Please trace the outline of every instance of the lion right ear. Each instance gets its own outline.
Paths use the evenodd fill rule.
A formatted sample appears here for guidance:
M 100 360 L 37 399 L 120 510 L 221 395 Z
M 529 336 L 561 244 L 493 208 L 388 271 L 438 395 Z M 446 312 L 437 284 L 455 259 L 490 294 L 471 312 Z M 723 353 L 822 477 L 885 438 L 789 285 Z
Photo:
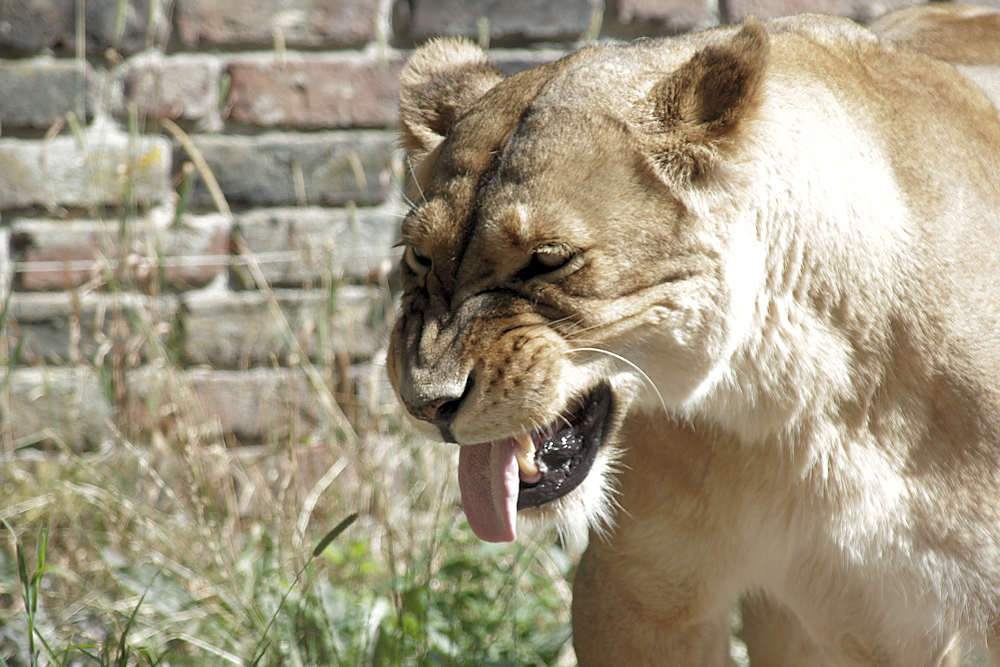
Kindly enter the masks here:
M 454 38 L 441 38 L 429 42 L 416 50 L 407 62 L 400 76 L 400 112 L 403 143 L 412 158 L 418 161 L 436 148 L 444 139 L 455 122 L 480 98 L 503 78 L 499 71 L 490 64 L 484 51 L 468 39 Z
M 656 84 L 640 104 L 641 121 L 654 160 L 666 175 L 692 178 L 709 170 L 712 164 L 739 136 L 742 124 L 754 115 L 761 102 L 764 76 L 770 48 L 769 39 L 761 23 L 750 17 L 733 36 L 708 46 L 695 53 L 691 59 Z

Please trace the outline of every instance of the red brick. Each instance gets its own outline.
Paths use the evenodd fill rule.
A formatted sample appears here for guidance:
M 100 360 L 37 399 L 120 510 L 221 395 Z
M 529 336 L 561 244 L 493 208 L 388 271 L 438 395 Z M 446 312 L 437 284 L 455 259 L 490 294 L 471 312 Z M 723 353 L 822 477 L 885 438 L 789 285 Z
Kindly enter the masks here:
M 379 63 L 375 57 L 356 53 L 310 54 L 294 53 L 279 59 L 275 54 L 263 54 L 233 58 L 228 70 L 231 80 L 229 101 L 230 117 L 244 123 L 267 127 L 296 127 L 306 129 L 357 127 L 382 127 L 395 124 L 398 95 L 398 78 L 402 63 L 398 58 L 388 63 Z
M 179 225 L 172 226 L 164 211 L 157 220 L 144 220 L 130 224 L 131 246 L 128 251 L 121 248 L 118 221 L 79 220 L 75 221 L 20 219 L 12 223 L 12 233 L 20 240 L 15 272 L 20 289 L 33 291 L 67 289 L 80 285 L 111 267 L 112 273 L 117 269 L 108 261 L 131 254 L 137 260 L 146 260 L 128 266 L 129 275 L 142 283 L 157 279 L 161 262 L 164 278 L 169 285 L 180 288 L 205 284 L 228 268 L 229 223 L 221 216 L 186 216 Z
M 886 0 L 879 2 L 873 0 L 859 2 L 855 0 L 727 0 L 729 21 L 741 21 L 751 15 L 763 19 L 780 16 L 811 12 L 848 17 L 860 20 L 868 20 L 893 9 L 914 4 L 912 0 Z
M 717 2 L 713 0 L 618 0 L 618 16 L 621 23 L 640 22 L 658 23 L 674 29 L 687 29 L 713 22 L 718 12 Z
M 334 46 L 357 45 L 374 39 L 380 0 L 289 0 L 278 3 L 267 0 L 247 0 L 241 3 L 230 0 L 177 0 L 176 14 L 180 37 L 185 44 L 194 45 L 198 43 L 271 45 L 276 35 L 279 31 L 288 46 Z

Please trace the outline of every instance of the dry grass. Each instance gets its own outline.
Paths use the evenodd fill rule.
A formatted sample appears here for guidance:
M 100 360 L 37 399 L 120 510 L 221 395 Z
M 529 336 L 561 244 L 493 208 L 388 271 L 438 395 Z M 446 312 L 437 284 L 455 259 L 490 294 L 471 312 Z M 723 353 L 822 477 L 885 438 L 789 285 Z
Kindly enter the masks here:
M 456 448 L 424 442 L 412 436 L 394 403 L 334 394 L 339 381 L 332 367 L 301 361 L 318 380 L 310 400 L 326 407 L 325 418 L 312 431 L 275 435 L 262 445 L 238 448 L 201 409 L 181 370 L 155 333 L 162 324 L 148 311 L 118 325 L 129 332 L 108 343 L 135 349 L 139 337 L 144 356 L 167 377 L 153 410 L 169 416 L 151 428 L 121 401 L 112 439 L 98 452 L 76 453 L 54 441 L 48 449 L 15 449 L 11 441 L 4 442 L 0 472 L 5 530 L 0 542 L 0 656 L 6 664 L 486 664 L 554 664 L 566 637 L 568 601 L 567 560 L 549 538 L 504 548 L 479 543 L 462 527 L 455 489 Z M 109 349 L 97 367 L 105 378 L 127 378 L 129 355 Z M 318 553 L 313 549 L 335 525 L 354 512 L 360 518 Z M 384 375 L 376 372 L 358 395 L 385 396 Z M 16 361 L 6 327 L 2 344 L 8 366 Z M 32 585 L 38 597 L 37 613 L 28 615 Z M 347 425 L 341 406 L 350 405 L 357 418 Z M 109 395 L 123 391 L 114 381 L 108 381 Z M 30 580 L 44 557 L 43 576 Z M 39 552 L 37 542 L 48 531 L 47 545 Z
M 77 365 L 95 370 L 115 411 L 111 437 L 98 451 L 82 453 L 48 433 L 16 442 L 0 427 L 0 520 L 0 665 L 288 664 L 399 665 L 546 665 L 568 660 L 569 560 L 548 534 L 510 546 L 483 545 L 464 527 L 456 490 L 457 448 L 415 438 L 387 391 L 381 351 L 370 361 L 371 372 L 347 382 L 344 362 L 333 353 L 309 357 L 297 346 L 306 332 L 294 331 L 245 247 L 245 269 L 286 331 L 292 367 L 308 379 L 308 402 L 319 416 L 304 426 L 295 414 L 253 446 L 240 445 L 201 404 L 170 334 L 177 325 L 155 308 L 110 308 L 95 357 L 71 355 Z M 108 253 L 107 263 L 76 291 L 125 296 L 139 292 L 157 297 L 164 271 L 154 250 L 141 257 L 124 248 Z M 17 325 L 9 319 L 5 299 L 0 321 L 0 363 L 8 371 L 0 382 L 0 415 L 10 419 L 9 375 L 19 362 Z M 156 393 L 135 399 L 129 379 L 139 366 L 157 373 Z M 332 540 L 325 539 L 344 518 L 356 513 L 359 518 Z M 319 282 L 333 290 L 340 280 L 331 274 Z M 381 301 L 393 302 L 383 275 Z M 127 205 L 114 225 L 124 225 L 132 209 Z
M 240 446 L 200 404 L 170 337 L 177 324 L 154 309 L 112 308 L 97 355 L 71 354 L 71 363 L 98 372 L 107 398 L 116 408 L 111 438 L 97 451 L 81 453 L 48 432 L 16 443 L 1 422 L 11 418 L 9 378 L 19 363 L 19 338 L 0 284 L 0 482 L 0 665 L 288 664 L 399 665 L 555 664 L 572 658 L 567 652 L 570 560 L 548 534 L 507 547 L 481 543 L 464 527 L 456 490 L 456 447 L 425 442 L 413 436 L 387 392 L 377 360 L 371 378 L 346 383 L 341 358 L 292 354 L 294 368 L 309 378 L 309 402 L 319 407 L 320 419 L 306 427 L 278 429 L 253 446 Z M 155 250 L 108 249 L 107 260 L 73 296 L 90 291 L 111 295 L 159 294 L 165 270 Z M 180 128 L 167 122 L 160 128 L 174 136 L 189 153 L 178 188 L 176 220 L 182 216 L 194 170 L 208 185 L 219 211 L 229 211 L 211 174 Z M 157 393 L 137 401 L 130 392 L 129 376 L 141 365 L 158 373 Z M 109 229 L 124 229 L 139 212 L 126 186 L 123 206 L 107 212 Z M 281 309 L 248 254 L 247 272 L 279 318 Z M 67 129 L 80 136 L 81 109 L 53 127 L 49 137 Z M 86 12 L 77 4 L 77 59 L 83 61 Z M 356 512 L 359 518 L 320 550 L 316 548 L 342 520 Z M 151 124 L 131 113 L 128 120 L 129 135 L 138 138 Z M 300 333 L 286 327 L 293 350 Z M 336 286 L 339 277 L 330 274 L 322 284 Z

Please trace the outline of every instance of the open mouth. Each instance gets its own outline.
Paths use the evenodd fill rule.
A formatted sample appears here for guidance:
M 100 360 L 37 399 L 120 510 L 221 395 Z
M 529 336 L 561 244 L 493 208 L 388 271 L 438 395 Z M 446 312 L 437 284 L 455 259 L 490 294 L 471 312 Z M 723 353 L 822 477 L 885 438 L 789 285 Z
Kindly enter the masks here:
M 519 492 L 517 504 L 518 510 L 542 505 L 563 496 L 577 487 L 589 473 L 603 438 L 605 420 L 611 408 L 611 391 L 607 385 L 600 385 L 588 395 L 574 401 L 569 410 L 554 423 L 541 431 L 516 439 L 519 445 L 515 455 L 519 469 Z
M 612 408 L 612 392 L 608 384 L 602 384 L 571 403 L 567 410 L 553 423 L 532 433 L 478 445 L 467 445 L 460 448 L 459 481 L 464 508 L 471 527 L 480 538 L 489 541 L 510 541 L 515 539 L 515 516 L 517 510 L 540 506 L 562 497 L 577 487 L 589 474 L 605 435 L 605 425 Z

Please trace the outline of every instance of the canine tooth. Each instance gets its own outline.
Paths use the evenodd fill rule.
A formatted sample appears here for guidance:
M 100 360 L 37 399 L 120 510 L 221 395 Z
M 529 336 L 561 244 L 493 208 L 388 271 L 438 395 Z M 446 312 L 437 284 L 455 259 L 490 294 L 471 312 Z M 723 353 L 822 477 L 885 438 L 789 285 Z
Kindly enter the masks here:
M 535 445 L 533 440 L 529 434 L 524 434 L 514 437 L 517 444 L 515 454 L 520 470 L 527 479 L 526 481 L 537 481 L 541 474 L 541 472 L 535 460 Z

